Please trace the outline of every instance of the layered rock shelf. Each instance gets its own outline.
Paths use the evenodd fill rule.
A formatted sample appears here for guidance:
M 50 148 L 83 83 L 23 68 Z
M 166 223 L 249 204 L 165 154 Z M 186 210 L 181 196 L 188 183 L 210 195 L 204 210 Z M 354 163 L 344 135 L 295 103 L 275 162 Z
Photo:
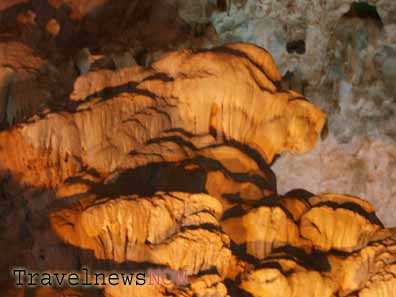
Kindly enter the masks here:
M 303 185 L 279 192 L 277 180 L 282 180 L 282 187 L 300 180 L 299 176 L 315 175 L 319 171 L 314 162 L 306 162 L 299 173 L 293 159 L 297 154 L 308 160 L 317 154 L 334 115 L 327 115 L 301 92 L 291 90 L 269 51 L 252 43 L 236 42 L 208 45 L 214 34 L 202 19 L 208 16 L 199 13 L 204 1 L 186 6 L 179 4 L 178 17 L 164 32 L 169 35 L 154 38 L 127 50 L 107 35 L 106 29 L 118 27 L 126 33 L 133 25 L 154 34 L 168 20 L 160 11 L 171 13 L 172 1 L 157 3 L 134 1 L 119 1 L 119 6 L 110 3 L 105 12 L 93 14 L 99 1 L 5 1 L 0 7 L 1 40 L 0 45 L 0 296 L 13 297 L 133 297 L 138 296 L 231 297 L 396 297 L 396 230 L 383 223 L 370 202 L 337 190 L 312 192 Z M 12 272 L 16 266 L 39 272 L 73 272 L 88 268 L 93 271 L 144 271 L 155 269 L 185 272 L 188 280 L 185 284 L 103 285 L 88 288 L 68 286 L 16 287 Z M 216 18 L 223 13 L 225 20 L 238 9 L 243 11 L 247 1 L 219 1 L 206 6 L 206 12 Z M 164 39 L 174 41 L 178 50 L 151 51 L 144 47 L 149 44 L 164 48 Z M 301 42 L 296 42 L 285 49 L 301 54 Z M 183 30 L 182 24 L 189 21 L 195 24 L 191 32 Z M 179 34 L 183 33 L 190 43 L 180 46 Z M 143 38 L 135 32 L 129 38 Z M 47 13 L 46 22 L 38 12 Z M 19 26 L 10 26 L 14 17 Z M 337 144 L 334 132 L 329 139 Z M 95 23 L 104 20 L 102 29 Z M 146 21 L 152 13 L 156 20 Z M 345 173 L 334 171 L 336 177 Z

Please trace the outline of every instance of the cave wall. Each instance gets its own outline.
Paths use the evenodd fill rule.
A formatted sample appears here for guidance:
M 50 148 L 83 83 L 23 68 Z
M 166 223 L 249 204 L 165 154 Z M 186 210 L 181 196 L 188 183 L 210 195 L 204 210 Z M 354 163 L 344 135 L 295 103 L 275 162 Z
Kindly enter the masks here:
M 93 54 L 109 56 L 116 59 L 118 65 L 129 65 L 135 63 L 147 65 L 167 51 L 185 48 L 211 48 L 225 43 L 241 41 L 252 43 L 265 48 L 273 55 L 282 75 L 284 88 L 298 91 L 327 113 L 327 127 L 317 149 L 311 154 L 300 156 L 285 154 L 275 162 L 274 171 L 281 177 L 278 182 L 279 191 L 284 193 L 298 185 L 312 191 L 328 192 L 332 186 L 336 186 L 344 192 L 359 196 L 374 203 L 380 215 L 388 226 L 392 225 L 392 213 L 386 210 L 394 207 L 395 177 L 387 172 L 395 172 L 396 110 L 394 81 L 396 65 L 396 4 L 390 0 L 362 2 L 344 1 L 275 1 L 241 0 L 219 1 L 211 0 L 119 1 L 115 4 L 110 1 L 3 1 L 0 16 L 3 62 L 3 67 L 10 67 L 17 72 L 17 92 L 13 91 L 16 104 L 10 104 L 7 121 L 13 123 L 50 104 L 62 105 L 62 98 L 71 92 L 76 73 L 70 58 L 76 55 L 81 48 L 88 47 Z M 301 173 L 307 161 L 321 172 L 310 176 Z M 45 84 L 48 78 L 62 87 L 53 89 Z M 23 88 L 35 91 L 26 103 Z M 4 82 L 9 76 L 9 68 L 1 71 Z M 11 51 L 16 60 L 5 62 Z M 7 116 L 0 112 L 0 121 Z M 22 43 L 10 46 L 10 41 Z M 343 171 L 342 176 L 333 173 Z M 28 48 L 36 48 L 34 53 Z
M 6 292 L 3 282 L 12 266 L 30 266 L 36 269 L 77 269 L 82 265 L 115 268 L 120 262 L 132 265 L 162 265 L 176 269 L 188 266 L 193 282 L 186 288 L 146 288 L 140 293 L 130 289 L 106 287 L 105 296 L 265 296 L 271 292 L 280 292 L 278 296 L 393 296 L 395 280 L 395 230 L 383 228 L 395 226 L 396 136 L 395 108 L 396 4 L 392 0 L 357 3 L 350 1 L 179 0 L 149 1 L 5 0 L 0 3 L 0 245 L 3 256 L 0 260 L 0 292 Z M 37 289 L 20 293 L 10 287 L 9 296 L 44 296 L 60 294 L 67 296 L 101 296 L 102 292 L 63 292 Z
M 395 20 L 396 4 L 392 1 L 367 1 L 361 2 L 341 1 L 253 1 L 231 1 L 227 11 L 221 12 L 217 11 L 206 20 L 214 25 L 218 33 L 220 42 L 248 41 L 268 49 L 274 57 L 284 79 L 285 86 L 300 92 L 325 111 L 327 115 L 328 127 L 315 151 L 305 155 L 284 154 L 277 160 L 273 167 L 277 175 L 279 191 L 284 193 L 298 186 L 314 192 L 328 192 L 335 187 L 346 193 L 350 193 L 371 201 L 376 207 L 380 216 L 388 226 L 394 225 L 395 189 L 395 173 L 396 107 L 394 81 L 396 72 L 394 64 L 396 60 L 396 28 Z M 308 164 L 315 169 L 315 173 L 303 170 Z

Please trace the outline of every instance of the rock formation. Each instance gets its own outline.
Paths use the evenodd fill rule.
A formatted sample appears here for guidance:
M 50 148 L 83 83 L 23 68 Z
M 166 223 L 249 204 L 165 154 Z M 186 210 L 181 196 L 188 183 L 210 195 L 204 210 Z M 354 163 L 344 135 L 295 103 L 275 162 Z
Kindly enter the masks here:
M 97 1 L 8 1 L 0 6 L 0 23 L 4 28 L 0 41 L 0 295 L 45 297 L 100 296 L 112 297 L 153 296 L 218 297 L 235 296 L 324 297 L 329 296 L 396 297 L 396 230 L 385 227 L 371 203 L 354 196 L 341 194 L 336 184 L 326 193 L 320 188 L 314 193 L 301 189 L 300 178 L 290 174 L 295 171 L 295 159 L 309 160 L 297 175 L 320 177 L 322 168 L 310 161 L 328 143 L 334 143 L 328 150 L 337 149 L 340 139 L 334 129 L 336 113 L 325 113 L 307 99 L 305 94 L 288 89 L 297 85 L 300 92 L 312 90 L 309 84 L 318 82 L 314 74 L 317 69 L 308 63 L 300 73 L 314 72 L 303 81 L 295 72 L 282 79 L 286 67 L 292 65 L 288 55 L 301 55 L 312 50 L 295 37 L 285 48 L 287 58 L 276 66 L 279 56 L 251 43 L 234 42 L 216 46 L 218 42 L 229 41 L 226 32 L 238 35 L 243 22 L 227 27 L 235 15 L 247 22 L 257 22 L 257 28 L 269 26 L 263 37 L 275 36 L 282 31 L 275 20 L 246 18 L 253 4 L 259 4 L 263 13 L 270 13 L 262 1 L 118 1 L 118 5 Z M 93 271 L 146 271 L 150 269 L 185 271 L 188 280 L 185 284 L 166 283 L 147 285 L 104 284 L 90 288 L 67 286 L 16 287 L 10 271 L 16 267 L 25 267 L 32 271 L 51 272 L 77 272 L 86 267 Z M 363 30 L 360 7 L 353 7 L 338 24 L 336 40 L 351 41 L 343 32 L 344 24 L 352 24 L 350 30 Z M 334 64 L 366 70 L 373 66 L 352 60 L 358 42 L 344 49 L 352 61 L 348 66 L 336 54 Z M 382 23 L 371 16 L 369 40 L 377 38 Z M 367 84 L 372 77 L 363 74 L 344 78 L 358 86 Z M 334 163 L 328 169 L 336 181 L 344 175 Z M 327 122 L 330 132 L 329 138 L 315 147 Z M 357 176 L 351 183 L 362 183 L 366 178 Z M 333 88 L 346 83 L 334 80 Z M 289 184 L 295 184 L 294 189 L 286 192 Z M 356 167 L 365 168 L 364 164 L 354 163 Z M 392 176 L 391 165 L 385 171 Z M 366 59 L 372 55 L 368 46 Z

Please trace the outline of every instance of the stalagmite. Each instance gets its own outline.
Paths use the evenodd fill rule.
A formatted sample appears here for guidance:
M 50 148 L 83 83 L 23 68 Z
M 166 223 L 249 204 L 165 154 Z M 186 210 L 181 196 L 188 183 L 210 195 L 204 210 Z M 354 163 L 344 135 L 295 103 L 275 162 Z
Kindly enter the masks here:
M 10 93 L 11 85 L 15 77 L 15 73 L 11 68 L 3 67 L 4 68 L 0 68 L 0 123 L 3 123 L 5 118 L 7 115 L 7 110 L 8 104 L 13 104 L 9 101 L 12 101 L 10 97 Z

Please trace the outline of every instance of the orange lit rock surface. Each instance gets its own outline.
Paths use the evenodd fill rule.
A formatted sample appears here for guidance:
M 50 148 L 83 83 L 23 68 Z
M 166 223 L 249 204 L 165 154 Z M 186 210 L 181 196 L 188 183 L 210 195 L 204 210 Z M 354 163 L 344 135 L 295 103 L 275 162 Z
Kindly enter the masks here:
M 262 48 L 250 44 L 235 43 L 208 50 L 181 50 L 167 53 L 145 67 L 138 65 L 123 67 L 121 62 L 84 50 L 78 58 L 65 64 L 62 73 L 20 44 L 15 44 L 15 55 L 26 58 L 12 60 L 14 72 L 4 66 L 0 73 L 0 102 L 11 107 L 0 110 L 4 123 L 0 136 L 0 169 L 2 206 L 9 212 L 1 230 L 1 280 L 0 293 L 8 296 L 92 296 L 120 297 L 137 296 L 277 296 L 282 297 L 395 296 L 395 230 L 384 228 L 370 204 L 356 197 L 336 194 L 314 194 L 298 189 L 281 196 L 277 191 L 275 176 L 270 167 L 276 156 L 283 152 L 306 153 L 314 147 L 325 123 L 325 114 L 300 94 L 280 88 L 281 77 L 271 55 Z M 185 286 L 104 286 L 93 292 L 68 288 L 15 289 L 8 285 L 9 270 L 16 265 L 47 271 L 79 270 L 84 266 L 94 269 L 143 269 L 158 267 L 188 271 L 189 281 Z M 62 31 L 50 29 L 52 38 Z M 52 102 L 58 95 L 64 100 Z M 25 96 L 31 90 L 32 100 Z

